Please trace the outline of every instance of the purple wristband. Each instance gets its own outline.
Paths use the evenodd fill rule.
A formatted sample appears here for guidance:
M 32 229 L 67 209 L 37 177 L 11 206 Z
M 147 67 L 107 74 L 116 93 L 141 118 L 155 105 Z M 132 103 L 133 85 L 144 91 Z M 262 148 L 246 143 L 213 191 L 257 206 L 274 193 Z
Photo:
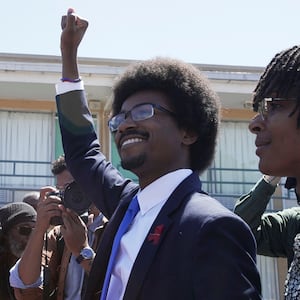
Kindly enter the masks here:
M 72 79 L 68 78 L 61 78 L 60 80 L 63 82 L 69 82 L 76 83 L 81 81 L 81 78 Z

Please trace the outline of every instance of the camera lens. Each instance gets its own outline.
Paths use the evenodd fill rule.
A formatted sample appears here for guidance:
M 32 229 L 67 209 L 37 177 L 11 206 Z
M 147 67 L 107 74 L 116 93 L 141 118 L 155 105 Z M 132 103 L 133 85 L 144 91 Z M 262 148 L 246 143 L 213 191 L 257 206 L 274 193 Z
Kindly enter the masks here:
M 64 206 L 73 210 L 79 215 L 81 215 L 87 212 L 89 207 L 91 203 L 85 196 L 83 192 L 77 183 L 74 181 L 67 186 L 64 192 L 63 203 Z

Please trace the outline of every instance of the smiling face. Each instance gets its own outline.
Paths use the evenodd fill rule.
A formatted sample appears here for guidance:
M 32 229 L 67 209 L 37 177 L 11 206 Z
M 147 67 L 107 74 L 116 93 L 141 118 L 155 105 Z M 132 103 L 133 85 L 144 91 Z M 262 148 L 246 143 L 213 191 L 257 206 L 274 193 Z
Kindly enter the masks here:
M 300 129 L 297 129 L 297 124 L 298 110 L 291 117 L 290 115 L 295 107 L 295 101 L 289 100 L 281 100 L 268 103 L 268 114 L 263 118 L 260 114 L 256 115 L 249 125 L 249 128 L 251 132 L 257 135 L 255 143 L 257 148 L 256 153 L 260 159 L 259 164 L 259 168 L 262 173 L 278 176 L 287 176 L 300 178 Z
M 190 168 L 189 145 L 195 141 L 196 137 L 189 135 L 184 129 L 179 129 L 174 116 L 155 108 L 154 115 L 146 120 L 137 121 L 133 121 L 130 115 L 119 125 L 118 129 L 114 134 L 116 143 L 121 160 L 122 167 L 131 171 L 139 177 L 141 188 L 145 186 L 166 173 L 182 168 Z M 170 102 L 164 94 L 158 91 L 140 91 L 127 98 L 122 105 L 121 112 L 127 112 L 137 105 L 143 103 L 150 103 L 157 104 L 171 111 Z

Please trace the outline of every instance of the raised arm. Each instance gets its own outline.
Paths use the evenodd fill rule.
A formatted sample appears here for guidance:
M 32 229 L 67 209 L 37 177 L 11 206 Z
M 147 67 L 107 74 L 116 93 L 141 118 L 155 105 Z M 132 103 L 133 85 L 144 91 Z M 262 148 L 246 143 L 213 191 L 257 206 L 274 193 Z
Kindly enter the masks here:
M 269 177 L 262 177 L 255 185 L 247 194 L 241 196 L 236 203 L 234 208 L 234 212 L 247 222 L 250 227 L 253 231 L 256 231 L 258 227 L 261 223 L 261 218 L 266 209 L 271 197 L 274 193 L 277 185 L 280 180 L 280 177 L 277 177 L 272 180 L 272 182 L 268 182 Z
M 56 189 L 50 187 L 46 187 L 41 189 L 40 193 L 40 197 L 37 208 L 37 220 L 35 228 L 33 231 L 27 244 L 25 250 L 19 263 L 19 274 L 20 278 L 25 285 L 29 285 L 35 283 L 40 276 L 42 268 L 42 253 L 44 244 L 44 240 L 45 234 L 50 226 L 50 221 L 53 216 L 59 216 L 61 212 L 57 205 L 61 202 L 59 198 L 54 196 L 47 197 L 47 193 Z
M 88 21 L 76 15 L 74 10 L 71 8 L 68 10 L 68 14 L 62 17 L 61 25 L 62 29 L 61 40 L 60 48 L 61 46 L 62 64 L 62 78 L 66 80 L 75 80 L 79 78 L 79 73 L 77 63 L 77 53 L 79 45 L 87 29 L 88 25 Z
M 80 43 L 88 26 L 88 22 L 74 13 L 74 9 L 69 9 L 67 15 L 62 17 L 61 51 L 62 55 L 62 82 L 58 83 L 56 87 L 57 91 L 57 109 L 64 151 L 67 165 L 74 178 L 84 191 L 90 201 L 94 203 L 107 218 L 110 218 L 119 202 L 122 197 L 133 189 L 137 189 L 137 184 L 133 183 L 129 179 L 125 179 L 111 163 L 106 158 L 101 151 L 99 142 L 95 130 L 92 116 L 87 101 L 83 83 L 79 78 L 80 77 L 77 63 L 77 52 Z
M 270 213 L 265 212 L 267 206 L 273 194 L 280 179 L 280 177 L 265 176 L 259 180 L 249 193 L 242 196 L 240 198 L 236 203 L 234 210 L 234 212 L 246 221 L 250 227 L 255 237 L 257 244 L 257 252 L 262 255 L 276 257 L 290 257 L 293 245 L 293 240 L 295 235 L 299 229 L 297 223 L 290 221 L 297 219 L 298 209 L 286 209 L 282 211 Z

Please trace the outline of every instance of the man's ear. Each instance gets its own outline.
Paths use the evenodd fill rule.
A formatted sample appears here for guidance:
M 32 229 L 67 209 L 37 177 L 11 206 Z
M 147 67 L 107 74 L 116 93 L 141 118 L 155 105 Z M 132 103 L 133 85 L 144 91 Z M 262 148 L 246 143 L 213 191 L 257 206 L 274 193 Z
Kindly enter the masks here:
M 188 146 L 193 144 L 197 141 L 198 137 L 198 135 L 195 131 L 191 130 L 184 130 L 183 133 L 183 138 L 182 140 L 183 144 L 184 144 Z

